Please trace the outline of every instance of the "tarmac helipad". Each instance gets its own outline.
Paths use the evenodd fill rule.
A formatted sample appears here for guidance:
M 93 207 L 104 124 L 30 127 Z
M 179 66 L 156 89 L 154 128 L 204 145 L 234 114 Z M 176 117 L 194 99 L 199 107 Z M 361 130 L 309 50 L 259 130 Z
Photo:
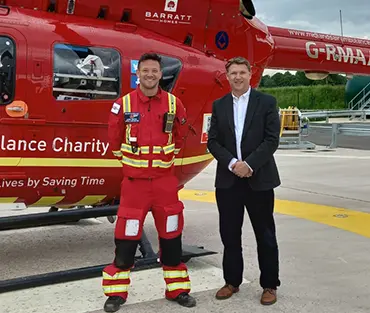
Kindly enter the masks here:
M 193 259 L 188 263 L 194 294 L 199 304 L 193 309 L 182 308 L 163 299 L 164 284 L 160 268 L 134 272 L 129 300 L 119 312 L 179 312 L 279 312 L 370 313 L 369 294 L 370 282 L 370 152 L 345 149 L 325 151 L 318 147 L 316 152 L 280 150 L 275 154 L 283 185 L 276 189 L 276 220 L 280 257 L 280 276 L 282 284 L 278 291 L 278 302 L 271 307 L 263 307 L 259 302 L 260 295 L 259 278 L 255 239 L 247 214 L 245 215 L 243 231 L 244 267 L 245 280 L 239 293 L 227 300 L 219 301 L 214 298 L 215 292 L 223 285 L 222 268 L 222 246 L 218 231 L 218 213 L 214 198 L 214 184 L 215 161 L 179 193 L 186 206 L 185 216 L 186 220 L 183 242 L 192 245 L 200 245 L 219 254 Z M 0 279 L 6 279 L 92 265 L 109 263 L 113 256 L 113 225 L 103 218 L 80 221 L 74 224 L 1 232 L 0 269 Z M 100 277 L 78 281 L 0 294 L 0 313 L 28 312 L 101 313 L 105 299 L 102 293 Z M 147 235 L 152 240 L 153 246 L 157 249 L 157 238 L 151 215 L 148 215 L 146 226 Z M 1 207 L 0 216 L 26 213 L 18 209 Z M 40 208 L 32 208 L 30 212 L 40 211 Z

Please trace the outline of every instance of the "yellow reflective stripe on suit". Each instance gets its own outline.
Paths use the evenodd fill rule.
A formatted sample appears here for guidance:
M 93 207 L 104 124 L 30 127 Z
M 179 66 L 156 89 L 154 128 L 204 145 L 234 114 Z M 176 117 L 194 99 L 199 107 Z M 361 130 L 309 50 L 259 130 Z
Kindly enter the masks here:
M 164 271 L 163 274 L 164 278 L 172 278 L 170 279 L 177 278 L 187 278 L 188 276 L 188 272 L 185 270 L 166 270 L 168 271 Z
M 174 152 L 175 148 L 175 144 L 170 144 L 170 145 L 163 147 L 163 150 L 165 154 L 168 154 Z
M 159 146 L 154 146 L 153 149 L 153 153 L 155 154 L 159 154 L 163 151 L 166 154 L 168 154 L 175 151 L 175 144 L 171 144 L 163 147 Z
M 142 154 L 149 154 L 150 150 L 150 147 L 148 146 L 140 146 L 136 148 L 139 149 L 135 152 L 132 151 L 132 146 L 127 144 L 123 144 L 125 143 L 121 144 L 121 151 L 124 152 L 136 155 Z M 153 153 L 155 154 L 159 154 L 163 151 L 166 155 L 175 151 L 175 144 L 170 144 L 172 145 L 164 146 L 165 147 L 158 146 L 154 146 L 153 149 Z
M 124 108 L 123 113 L 127 112 L 131 112 L 131 103 L 130 94 L 126 94 L 123 98 L 123 102 Z
M 149 161 L 147 160 L 140 160 L 129 158 L 125 156 L 122 156 L 121 162 L 126 165 L 127 165 L 139 168 L 148 168 L 149 166 Z M 171 167 L 174 164 L 175 158 L 174 156 L 171 161 L 165 162 L 167 161 L 157 160 L 153 160 L 152 163 L 152 167 L 167 168 Z
M 124 272 L 119 272 L 115 274 L 112 276 L 105 272 L 103 272 L 103 279 L 110 280 L 121 280 L 130 278 L 130 272 L 128 271 Z
M 169 108 L 169 112 L 172 113 L 176 114 L 176 97 L 170 93 L 168 93 L 168 100 Z
M 172 291 L 180 289 L 191 289 L 191 283 L 189 282 L 178 282 L 174 283 L 171 283 L 166 286 L 166 289 L 171 292 Z
M 170 93 L 168 93 L 168 100 L 169 112 L 175 114 L 176 114 L 176 97 Z M 170 132 L 168 140 L 167 145 L 170 145 L 172 142 L 173 135 L 172 132 Z
M 131 112 L 131 103 L 130 94 L 128 94 L 123 97 L 123 105 L 124 109 L 123 110 L 123 114 L 127 112 Z M 126 143 L 129 144 L 130 142 L 130 140 L 131 124 L 127 124 L 126 127 Z
M 113 155 L 117 157 L 118 157 L 122 156 L 122 152 L 118 150 L 116 151 L 112 151 Z
M 121 161 L 123 164 L 135 167 L 140 168 L 144 167 L 145 168 L 149 167 L 149 161 L 147 160 L 138 160 L 129 158 L 125 156 L 123 156 L 121 160 Z
M 172 133 L 167 134 L 169 135 L 168 141 L 167 144 L 170 145 L 172 141 L 173 135 Z
M 162 150 L 162 147 L 160 146 L 154 146 L 153 149 L 153 154 L 160 154 Z
M 122 292 L 127 292 L 129 288 L 129 285 L 127 284 L 123 285 L 124 284 L 120 285 L 115 285 L 103 286 L 103 290 L 105 294 L 115 293 Z
M 152 165 L 154 167 L 167 168 L 171 167 L 174 164 L 175 158 L 174 156 L 171 161 L 167 162 L 160 160 L 153 160 Z

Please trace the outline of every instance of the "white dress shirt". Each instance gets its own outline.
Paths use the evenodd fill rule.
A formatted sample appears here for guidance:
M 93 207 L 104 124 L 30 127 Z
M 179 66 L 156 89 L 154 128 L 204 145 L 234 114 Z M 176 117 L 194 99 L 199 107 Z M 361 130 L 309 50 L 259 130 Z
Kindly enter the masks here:
M 233 93 L 232 95 L 233 99 L 233 103 L 234 121 L 235 126 L 236 144 L 237 158 L 233 158 L 229 164 L 229 170 L 232 171 L 232 165 L 239 160 L 242 161 L 241 144 L 243 129 L 248 106 L 249 99 L 251 90 L 251 87 L 249 87 L 248 91 L 239 97 L 236 97 Z M 248 167 L 250 166 L 246 163 Z

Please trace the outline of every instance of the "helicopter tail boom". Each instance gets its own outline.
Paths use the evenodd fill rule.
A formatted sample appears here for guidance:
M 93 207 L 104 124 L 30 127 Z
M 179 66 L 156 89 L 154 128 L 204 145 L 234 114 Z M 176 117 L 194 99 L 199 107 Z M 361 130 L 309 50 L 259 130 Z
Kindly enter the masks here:
M 274 43 L 274 52 L 268 65 L 267 68 L 279 69 L 304 70 L 308 73 L 317 74 L 317 79 L 320 79 L 320 74 L 324 75 L 331 73 L 343 73 L 355 75 L 370 75 L 370 40 L 319 33 L 274 27 L 268 27 L 269 31 L 272 36 Z

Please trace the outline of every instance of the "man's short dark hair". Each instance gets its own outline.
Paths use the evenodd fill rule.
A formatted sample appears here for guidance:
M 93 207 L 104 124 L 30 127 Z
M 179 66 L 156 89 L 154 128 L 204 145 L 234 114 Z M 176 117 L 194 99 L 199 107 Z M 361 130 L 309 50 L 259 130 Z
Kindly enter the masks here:
M 251 67 L 249 61 L 243 57 L 239 56 L 237 57 L 236 57 L 229 59 L 225 66 L 227 72 L 229 68 L 232 64 L 240 64 L 238 65 L 244 64 L 246 65 L 249 71 L 251 71 Z
M 138 68 L 140 67 L 140 63 L 147 60 L 153 60 L 158 62 L 161 68 L 161 58 L 158 54 L 154 53 L 146 53 L 142 55 L 139 60 L 138 64 Z

